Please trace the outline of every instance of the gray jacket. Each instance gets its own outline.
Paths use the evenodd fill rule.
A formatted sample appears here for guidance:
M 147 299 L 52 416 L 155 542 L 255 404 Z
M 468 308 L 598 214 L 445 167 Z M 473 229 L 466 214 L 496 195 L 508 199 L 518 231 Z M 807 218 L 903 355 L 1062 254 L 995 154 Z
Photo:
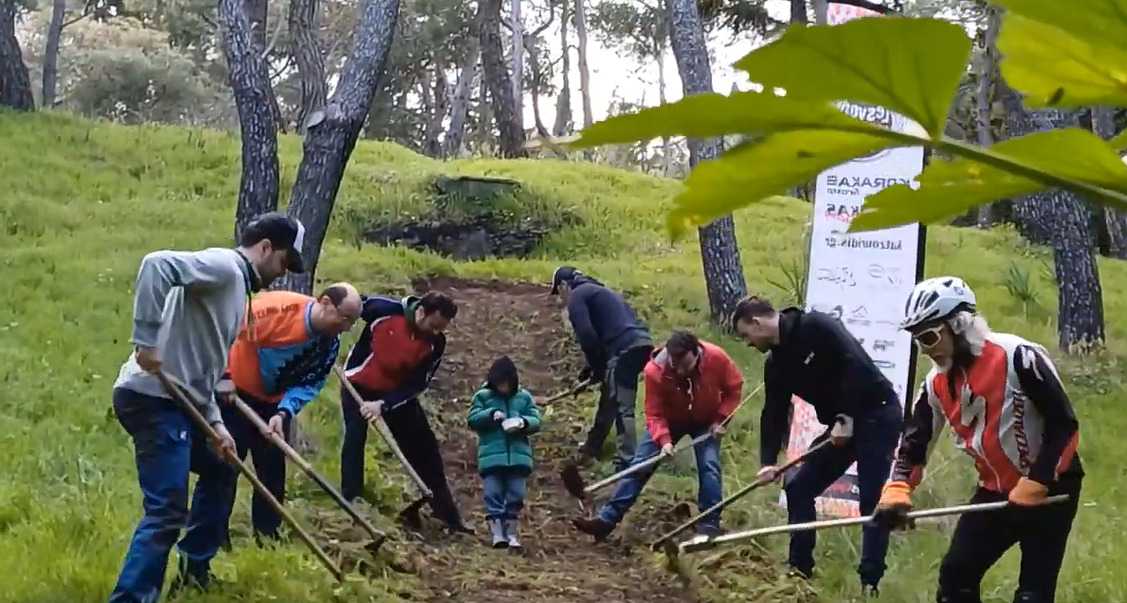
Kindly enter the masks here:
M 234 249 L 210 248 L 195 252 L 159 251 L 148 254 L 142 260 L 136 281 L 131 342 L 136 346 L 156 347 L 160 352 L 164 372 L 190 387 L 202 404 L 198 408 L 211 425 L 223 421 L 213 395 L 215 387 L 225 371 L 229 352 L 242 325 L 251 285 L 248 265 Z M 168 398 L 156 376 L 140 369 L 134 352 L 122 366 L 114 386 L 128 389 L 145 395 Z

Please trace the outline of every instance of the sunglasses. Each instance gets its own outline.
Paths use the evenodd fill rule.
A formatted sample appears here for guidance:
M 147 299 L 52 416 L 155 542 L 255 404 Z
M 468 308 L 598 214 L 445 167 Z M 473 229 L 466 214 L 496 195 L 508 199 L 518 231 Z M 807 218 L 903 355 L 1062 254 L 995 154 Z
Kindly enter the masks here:
M 913 338 L 919 346 L 926 348 L 931 348 L 938 344 L 942 337 L 942 325 L 938 325 L 914 334 L 913 333 Z

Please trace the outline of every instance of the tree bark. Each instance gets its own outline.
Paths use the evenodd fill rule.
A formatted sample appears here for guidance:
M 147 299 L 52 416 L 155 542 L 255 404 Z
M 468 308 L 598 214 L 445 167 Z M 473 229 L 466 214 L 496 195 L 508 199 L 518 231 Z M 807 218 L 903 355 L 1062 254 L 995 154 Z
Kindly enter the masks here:
M 1082 354 L 1102 345 L 1105 338 L 1105 329 L 1100 278 L 1092 241 L 1091 224 L 1086 206 L 1077 195 L 1061 189 L 1049 189 L 1027 196 L 1015 204 L 1015 209 L 1022 206 L 1036 208 L 1041 229 L 1045 230 L 1053 250 L 1055 275 L 1058 288 L 1058 332 L 1060 349 L 1067 353 Z M 1055 128 L 1078 127 L 1079 120 L 1076 112 L 1053 109 L 1026 111 L 1019 101 L 1013 109 L 1011 135 L 1019 136 Z
M 590 74 L 588 62 L 588 38 L 585 8 L 585 0 L 575 0 L 575 7 L 574 22 L 578 41 L 577 54 L 577 61 L 579 73 L 584 127 L 590 127 L 594 122 L 591 96 L 591 89 Z
M 522 0 L 510 0 L 510 15 L 511 31 L 510 48 L 512 63 L 512 91 L 516 113 L 523 133 L 523 109 L 524 91 L 523 86 L 525 42 L 525 31 L 522 10 Z
M 527 156 L 524 146 L 525 137 L 521 121 L 516 113 L 516 107 L 511 80 L 504 58 L 504 49 L 501 34 L 501 8 L 502 0 L 481 0 L 479 4 L 481 30 L 480 40 L 484 79 L 487 86 L 499 132 L 498 144 L 501 157 L 514 158 Z
M 400 4 L 399 0 L 364 0 L 351 54 L 342 69 L 337 89 L 323 109 L 312 116 L 303 144 L 303 156 L 292 191 L 288 214 L 301 221 L 307 229 L 303 251 L 307 272 L 299 275 L 288 274 L 280 284 L 282 288 L 311 294 L 320 253 L 346 166 L 367 118 L 379 81 L 383 76 L 395 32 Z
M 1053 241 L 1053 222 L 1047 205 L 1037 194 L 1015 199 L 1012 205 L 1014 219 L 1018 229 L 1026 240 L 1036 245 L 1051 246 Z M 1044 122 L 1042 113 L 1026 113 L 1018 93 L 1009 87 L 1001 77 L 995 83 L 998 96 L 1002 99 L 1008 135 L 1012 137 L 1054 127 L 1050 123 Z
M 450 105 L 450 122 L 444 140 L 444 154 L 448 159 L 460 155 L 464 147 L 466 123 L 469 116 L 469 101 L 474 80 L 478 77 L 480 58 L 480 45 L 475 41 L 471 41 L 472 46 L 461 66 L 459 76 Z
M 251 26 L 251 35 L 255 49 L 263 58 L 265 64 L 268 47 L 266 35 L 268 8 L 267 0 L 243 0 L 243 7 Z M 268 92 L 268 106 L 271 111 L 275 129 L 284 129 L 283 120 L 279 103 L 269 78 L 269 70 L 267 70 L 267 82 L 270 86 Z
M 539 102 L 540 93 L 544 84 L 544 74 L 540 58 L 539 42 L 542 34 L 554 23 L 554 7 L 549 3 L 549 13 L 548 18 L 531 32 L 524 34 L 523 41 L 529 60 L 529 69 L 531 73 L 531 88 L 530 92 L 534 118 L 534 124 L 538 135 L 545 137 L 550 135 L 549 131 L 543 121 Z
M 996 9 L 992 5 L 985 3 L 986 22 L 983 40 L 983 61 L 977 84 L 975 99 L 977 122 L 977 134 L 978 144 L 985 148 L 994 144 L 992 117 L 992 93 L 998 74 L 996 42 L 999 25 L 999 17 Z M 977 209 L 976 223 L 979 228 L 988 228 L 994 224 L 993 203 L 981 204 Z
M 807 25 L 809 24 L 808 9 L 806 0 L 790 0 L 790 23 Z
M 1119 259 L 1127 259 L 1127 213 L 1116 209 L 1110 206 L 1104 206 L 1102 216 L 1105 222 L 1108 236 L 1108 256 Z M 1093 117 L 1092 121 L 1094 133 L 1103 139 L 1108 140 L 1117 134 L 1113 107 L 1097 107 L 1092 110 Z
M 277 137 L 277 127 L 270 103 L 272 92 L 265 61 L 254 42 L 252 26 L 241 0 L 220 0 L 218 13 L 220 33 L 229 69 L 229 79 L 239 118 L 241 143 L 241 179 L 235 219 L 235 236 L 237 240 L 244 227 L 257 215 L 276 210 L 279 196 L 279 167 Z
M 21 49 L 15 32 L 15 23 L 18 7 L 15 0 L 0 0 L 0 105 L 19 111 L 33 111 L 35 108 L 29 73 L 23 58 Z
M 287 19 L 291 43 L 291 51 L 297 68 L 301 90 L 301 97 L 296 126 L 297 132 L 303 136 L 306 131 L 306 123 L 312 113 L 324 107 L 327 97 L 327 85 L 325 73 L 324 53 L 317 35 L 319 7 L 318 0 L 291 0 Z
M 571 133 L 573 125 L 571 102 L 570 67 L 570 52 L 568 30 L 570 23 L 570 0 L 565 0 L 561 4 L 561 20 L 560 33 L 562 82 L 556 104 L 556 114 L 552 132 L 553 136 L 562 137 Z
M 58 64 L 58 59 L 61 37 L 64 25 L 66 9 L 66 0 L 53 0 L 52 12 L 47 33 L 43 59 L 42 78 L 42 105 L 49 108 L 54 106 L 57 94 Z
M 745 295 L 747 290 L 732 216 L 730 214 L 699 228 L 702 263 L 712 318 L 720 325 L 728 325 L 727 318 L 740 298 Z M 695 0 L 664 0 L 670 23 L 670 39 L 682 82 L 684 96 L 712 92 L 713 87 L 710 63 L 703 27 Z M 714 159 L 720 154 L 721 143 L 718 138 L 701 140 L 689 139 L 690 167 L 695 167 L 699 162 Z
M 828 6 L 829 4 L 827 0 L 810 0 L 814 15 L 814 21 L 815 25 L 824 25 L 828 24 Z

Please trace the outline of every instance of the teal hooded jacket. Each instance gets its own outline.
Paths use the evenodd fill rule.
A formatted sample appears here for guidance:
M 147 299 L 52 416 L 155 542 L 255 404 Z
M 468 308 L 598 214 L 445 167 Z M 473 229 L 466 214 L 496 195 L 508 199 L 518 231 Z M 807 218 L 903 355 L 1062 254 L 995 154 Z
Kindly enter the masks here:
M 496 362 L 490 372 L 490 381 L 474 395 L 467 419 L 468 424 L 479 436 L 477 463 L 479 474 L 484 474 L 501 469 L 515 469 L 525 474 L 530 473 L 534 465 L 534 456 L 529 436 L 539 431 L 541 424 L 540 413 L 530 393 L 517 385 L 515 365 L 505 356 Z M 515 433 L 505 433 L 500 422 L 493 417 L 497 411 L 501 412 L 505 419 L 520 418 L 524 420 L 524 427 Z M 505 380 L 514 385 L 513 394 L 507 397 L 498 393 L 491 385 Z

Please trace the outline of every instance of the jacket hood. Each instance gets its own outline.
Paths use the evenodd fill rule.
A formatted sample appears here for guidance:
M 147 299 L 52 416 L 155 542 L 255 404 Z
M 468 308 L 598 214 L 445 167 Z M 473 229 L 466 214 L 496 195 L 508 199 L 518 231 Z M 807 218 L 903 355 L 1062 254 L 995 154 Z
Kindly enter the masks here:
M 498 384 L 508 382 L 513 385 L 513 394 L 520 388 L 518 371 L 514 362 L 507 356 L 503 356 L 494 361 L 489 370 L 485 387 L 495 391 Z

